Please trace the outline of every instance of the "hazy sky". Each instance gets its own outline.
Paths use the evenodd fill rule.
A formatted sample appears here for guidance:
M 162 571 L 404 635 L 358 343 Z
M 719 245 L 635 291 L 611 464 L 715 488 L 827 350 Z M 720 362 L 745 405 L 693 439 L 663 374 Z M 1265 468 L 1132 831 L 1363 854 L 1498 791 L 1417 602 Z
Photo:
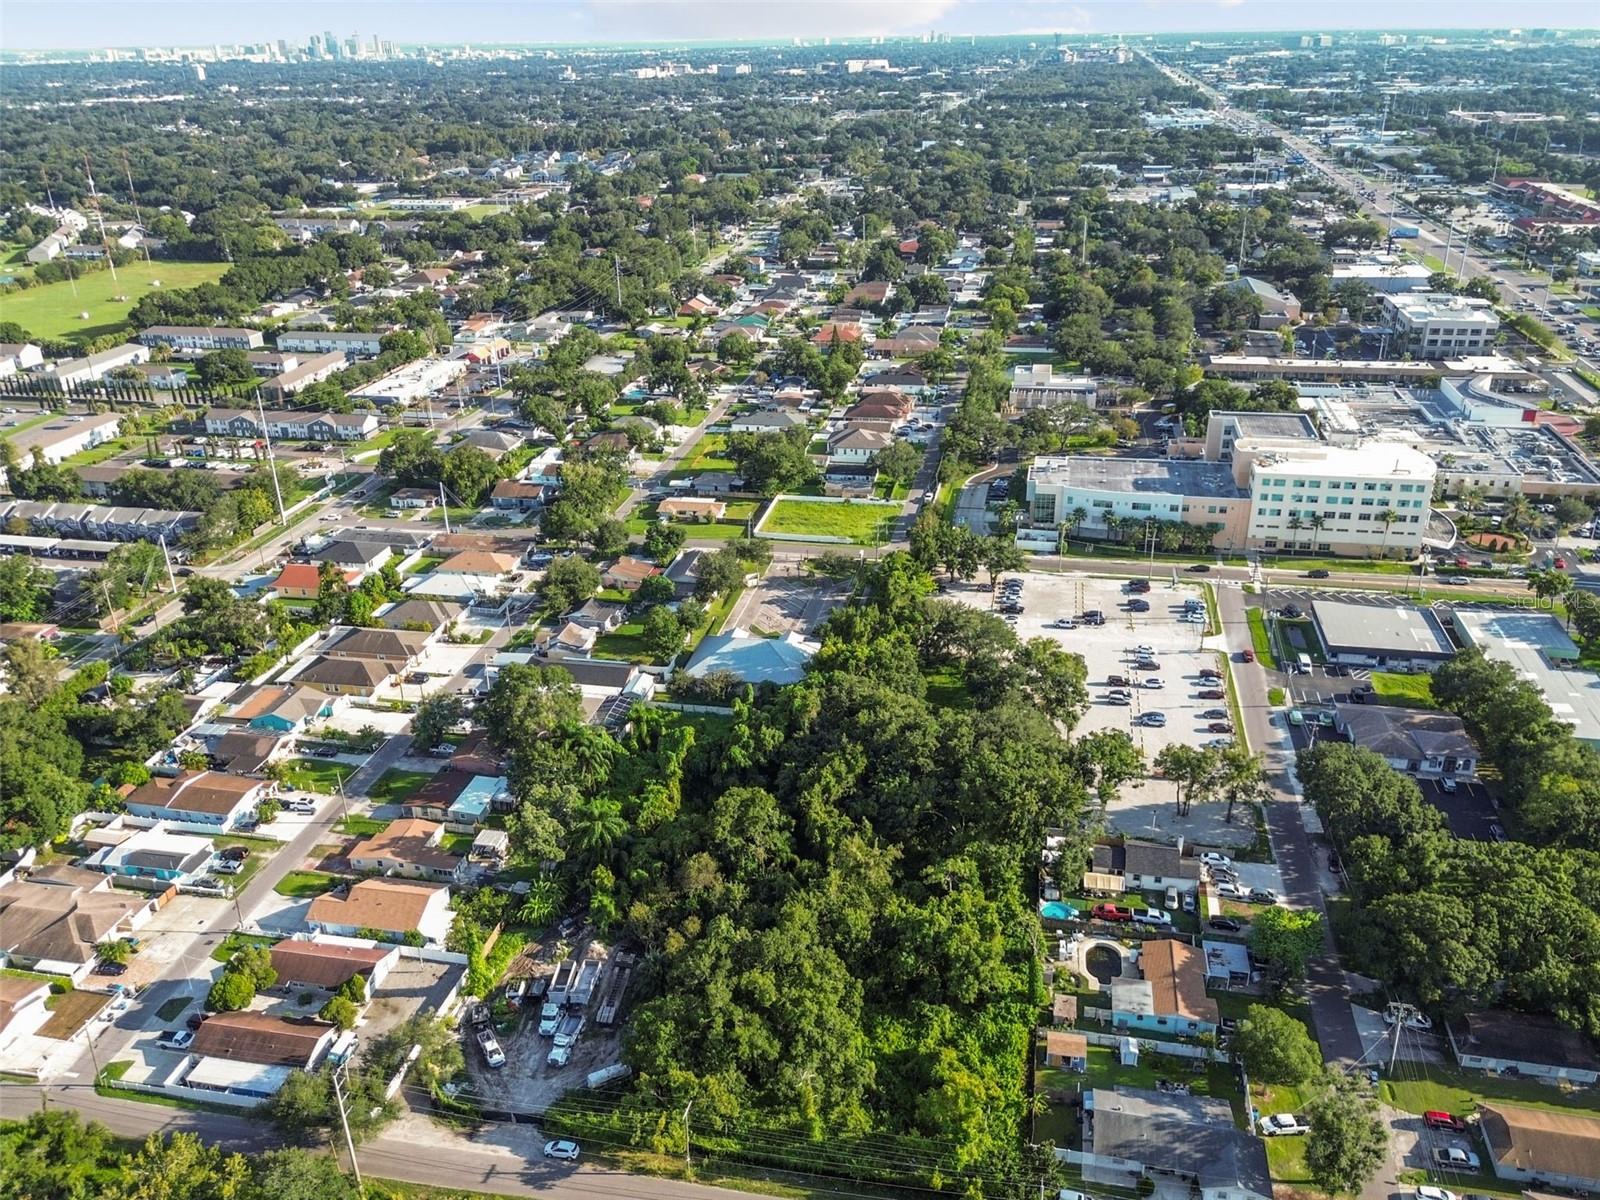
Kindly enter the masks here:
M 796 0 L 338 0 L 328 2 L 215 0 L 6 0 L 0 7 L 0 49 L 20 49 L 259 42 L 283 38 L 302 45 L 309 34 L 329 29 L 342 37 L 354 32 L 400 42 L 596 42 L 747 38 L 757 39 L 918 33 L 933 29 L 954 34 L 1085 33 L 1315 29 L 1590 27 L 1600 24 L 1600 9 L 1593 0 L 1352 0 L 1331 5 L 1299 8 L 1277 0 Z

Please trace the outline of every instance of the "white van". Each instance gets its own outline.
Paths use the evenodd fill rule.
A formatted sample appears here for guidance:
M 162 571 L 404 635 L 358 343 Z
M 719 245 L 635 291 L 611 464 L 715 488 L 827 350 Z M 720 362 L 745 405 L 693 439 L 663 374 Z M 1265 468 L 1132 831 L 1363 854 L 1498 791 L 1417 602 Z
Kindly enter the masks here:
M 1308 654 L 1303 653 L 1298 655 L 1296 664 L 1298 673 L 1308 675 L 1312 674 L 1312 661 Z

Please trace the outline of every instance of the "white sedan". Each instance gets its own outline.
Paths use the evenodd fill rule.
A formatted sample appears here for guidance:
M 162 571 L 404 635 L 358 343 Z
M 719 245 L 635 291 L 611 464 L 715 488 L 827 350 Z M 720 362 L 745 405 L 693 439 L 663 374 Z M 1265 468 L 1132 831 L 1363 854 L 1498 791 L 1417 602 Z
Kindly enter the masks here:
M 579 1157 L 579 1148 L 576 1143 L 569 1140 L 556 1140 L 545 1143 L 543 1150 L 544 1157 L 568 1161 L 577 1161 Z
M 1209 867 L 1233 867 L 1233 860 L 1227 855 L 1219 852 L 1210 851 L 1201 853 L 1200 857 L 1203 864 Z

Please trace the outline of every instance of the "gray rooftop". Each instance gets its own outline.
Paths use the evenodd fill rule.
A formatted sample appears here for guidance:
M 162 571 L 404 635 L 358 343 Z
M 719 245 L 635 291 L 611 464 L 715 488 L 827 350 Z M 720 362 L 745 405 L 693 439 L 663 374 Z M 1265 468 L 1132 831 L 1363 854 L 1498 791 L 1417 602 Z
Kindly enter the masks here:
M 1480 647 L 1488 658 L 1509 663 L 1520 678 L 1540 688 L 1556 719 L 1570 725 L 1576 738 L 1600 747 L 1600 674 L 1577 664 L 1578 649 L 1554 615 L 1524 611 L 1455 609 L 1452 613 L 1453 624 L 1465 644 Z
M 1215 410 L 1210 414 L 1209 419 L 1227 418 L 1234 423 L 1240 436 L 1266 438 L 1281 440 L 1292 439 L 1317 440 L 1318 436 L 1316 426 L 1309 416 L 1303 413 L 1276 413 L 1225 411 Z
M 1202 1189 L 1240 1189 L 1255 1196 L 1272 1197 L 1273 1190 L 1263 1141 L 1235 1125 L 1231 1107 L 1226 1101 L 1205 1097 L 1174 1095 L 1133 1088 L 1093 1089 L 1087 1107 L 1092 1110 L 1092 1153 L 1099 1159 L 1118 1159 L 1195 1179 Z
M 1045 456 L 1037 459 L 1029 471 L 1029 479 L 1039 484 L 1101 491 L 1229 498 L 1240 498 L 1247 494 L 1234 482 L 1231 465 L 1195 460 L 1143 459 L 1084 456 Z
M 1456 651 L 1432 611 L 1406 606 L 1385 607 L 1317 599 L 1311 605 L 1322 638 L 1330 653 L 1369 654 L 1388 657 L 1451 658 Z
M 1452 758 L 1478 760 L 1480 750 L 1468 734 L 1462 720 L 1452 714 L 1395 707 L 1386 705 L 1336 704 L 1337 723 L 1350 737 L 1352 742 L 1387 758 L 1411 761 Z

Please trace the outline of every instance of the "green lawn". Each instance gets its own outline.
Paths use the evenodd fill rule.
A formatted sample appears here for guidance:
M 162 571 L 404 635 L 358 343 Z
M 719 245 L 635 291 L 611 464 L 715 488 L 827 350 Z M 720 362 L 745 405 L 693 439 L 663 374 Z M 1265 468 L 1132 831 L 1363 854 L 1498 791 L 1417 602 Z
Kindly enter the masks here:
M 176 996 L 163 1003 L 158 1010 L 157 1016 L 159 1020 L 165 1023 L 172 1023 L 187 1010 L 193 1002 L 189 996 Z
M 728 501 L 723 519 L 715 522 L 678 522 L 691 540 L 728 540 L 745 536 L 747 527 L 746 522 L 754 516 L 759 503 L 755 501 Z M 644 535 L 657 520 L 657 503 L 651 502 L 635 510 L 625 523 L 629 534 Z
M 1227 1063 L 1208 1063 L 1202 1072 L 1191 1074 L 1183 1066 L 1175 1070 L 1150 1064 L 1151 1054 L 1142 1054 L 1139 1065 L 1131 1067 L 1121 1066 L 1112 1047 L 1090 1045 L 1088 1049 L 1087 1071 L 1081 1075 L 1054 1068 L 1039 1068 L 1038 1081 L 1040 1089 L 1072 1090 L 1080 1084 L 1086 1089 L 1122 1086 L 1154 1090 L 1161 1078 L 1179 1078 L 1189 1083 L 1194 1095 L 1209 1096 L 1229 1101 L 1234 1106 L 1236 1117 L 1243 1119 L 1244 1104 L 1233 1071 Z
M 732 460 L 722 456 L 727 444 L 726 436 L 721 434 L 708 434 L 700 439 L 686 456 L 679 469 L 685 474 L 699 473 L 705 471 L 731 471 L 737 468 Z
M 325 794 L 332 794 L 358 769 L 354 766 L 336 761 L 317 759 L 293 759 L 286 763 L 285 784 L 291 788 Z
M 1390 704 L 1399 706 L 1419 708 L 1438 708 L 1431 689 L 1431 676 L 1426 673 L 1409 674 L 1375 671 L 1370 675 L 1370 682 L 1376 694 Z
M 123 453 L 139 442 L 137 438 L 117 438 L 79 452 L 63 460 L 61 465 L 70 468 L 80 468 L 100 464 Z
M 250 935 L 234 932 L 227 935 L 213 950 L 210 955 L 213 960 L 226 963 L 240 950 L 250 946 L 273 946 L 280 938 L 258 935 Z
M 347 836 L 368 837 L 383 832 L 391 822 L 362 816 L 346 816 L 336 826 L 337 831 Z
M 643 634 L 643 622 L 633 621 L 623 624 L 614 631 L 600 635 L 597 639 L 593 653 L 594 657 L 620 660 L 639 663 L 652 663 L 657 659 L 647 646 Z
M 1258 662 L 1268 669 L 1276 670 L 1278 665 L 1262 609 L 1250 606 L 1247 610 L 1247 618 L 1253 649 Z
M 92 271 L 74 281 L 64 281 L 0 296 L 0 319 L 17 322 L 36 337 L 62 337 L 78 335 L 91 338 L 122 329 L 134 304 L 150 291 L 186 288 L 221 278 L 230 264 L 157 261 L 132 263 L 118 268 L 115 281 L 109 270 Z M 89 315 L 87 321 L 79 316 L 86 311 Z
M 290 871 L 272 890 L 281 895 L 297 898 L 311 898 L 322 894 L 332 889 L 339 881 L 337 877 L 326 873 L 311 871 Z
M 972 707 L 970 692 L 960 666 L 947 666 L 924 672 L 927 685 L 926 695 L 929 702 L 943 707 L 963 709 Z
M 773 503 L 757 532 L 841 538 L 860 544 L 878 544 L 883 540 L 886 527 L 899 513 L 899 505 L 852 501 L 822 502 L 803 500 L 781 500 Z
M 1289 1185 L 1297 1189 L 1315 1191 L 1306 1162 L 1306 1138 L 1297 1136 L 1280 1136 L 1263 1139 L 1273 1180 L 1277 1183 Z M 1281 1113 L 1303 1114 L 1306 1095 L 1303 1089 L 1285 1085 L 1270 1085 L 1253 1084 L 1251 1100 L 1263 1116 Z
M 375 804 L 399 804 L 434 777 L 430 773 L 390 768 L 369 788 L 367 794 Z
M 1600 1117 L 1600 1097 L 1592 1091 L 1564 1091 L 1558 1087 L 1524 1079 L 1508 1079 L 1431 1064 L 1408 1064 L 1400 1078 L 1384 1078 L 1380 1084 L 1380 1095 L 1392 1106 L 1407 1112 L 1445 1111 L 1460 1115 L 1471 1114 L 1480 1101 L 1498 1101 L 1548 1110 L 1577 1110 Z

